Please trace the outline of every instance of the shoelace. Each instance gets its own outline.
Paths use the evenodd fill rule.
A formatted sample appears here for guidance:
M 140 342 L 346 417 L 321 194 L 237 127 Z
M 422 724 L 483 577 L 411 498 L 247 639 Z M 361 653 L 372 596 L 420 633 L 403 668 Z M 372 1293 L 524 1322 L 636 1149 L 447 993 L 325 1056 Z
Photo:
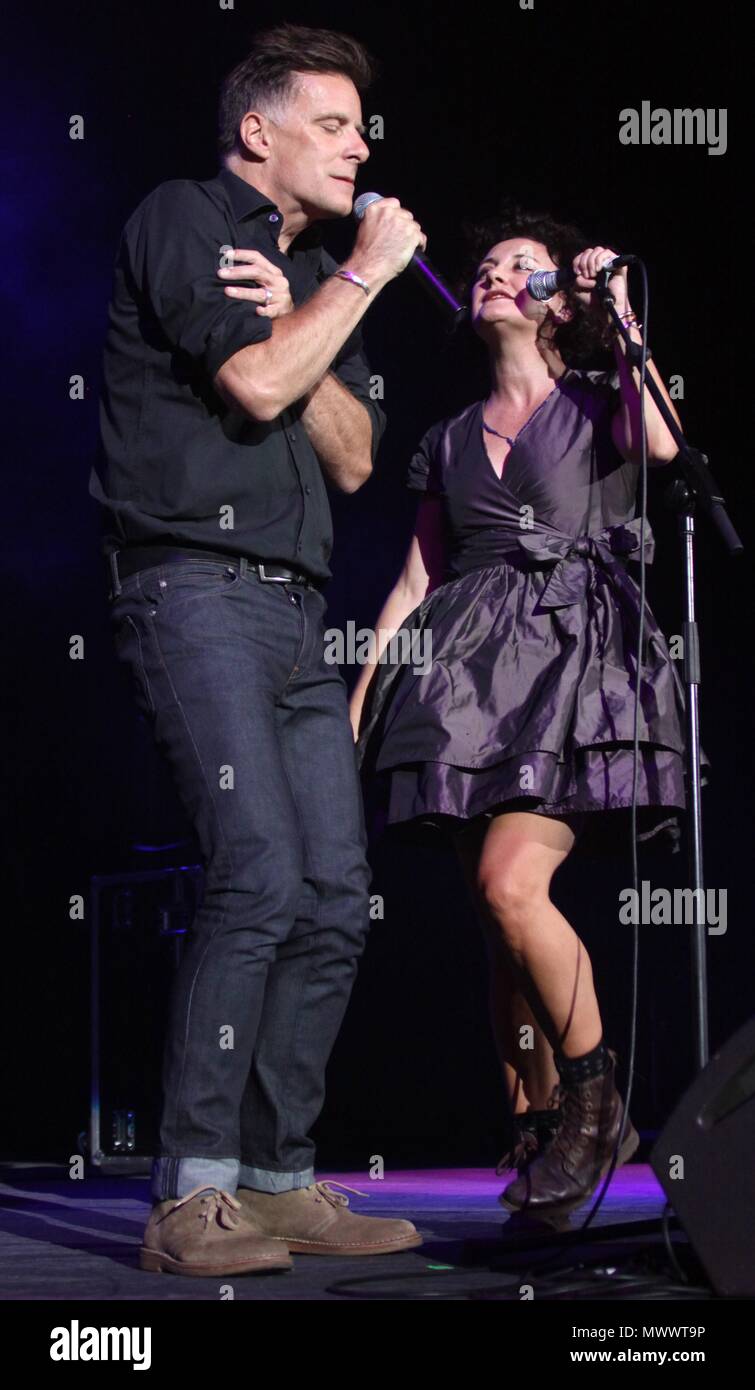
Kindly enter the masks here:
M 556 1083 L 548 1100 L 547 1105 L 547 1109 L 560 1108 L 563 1102 L 566 1088 L 561 1083 Z
M 506 1171 L 513 1169 L 518 1169 L 526 1161 L 530 1154 L 536 1152 L 539 1147 L 538 1137 L 532 1129 L 522 1128 L 519 1137 L 503 1155 L 496 1166 L 496 1174 L 500 1176 Z
M 308 1189 L 319 1194 L 315 1200 L 326 1200 L 333 1206 L 343 1205 L 348 1207 L 350 1200 L 341 1193 L 335 1191 L 335 1188 L 342 1188 L 344 1192 L 350 1192 L 356 1195 L 367 1197 L 371 1195 L 338 1182 L 319 1181 L 311 1185 Z
M 573 1172 L 572 1164 L 575 1156 L 581 1157 L 582 1151 L 588 1145 L 589 1135 L 585 1128 L 585 1121 L 591 1129 L 595 1110 L 591 1103 L 586 1103 L 578 1091 L 559 1085 L 560 1102 L 562 1110 L 562 1121 L 555 1134 L 551 1150 L 560 1154 L 567 1172 Z
M 588 1137 L 583 1126 L 585 1120 L 592 1127 L 596 1110 L 592 1103 L 585 1102 L 579 1091 L 557 1082 L 547 1102 L 547 1109 L 560 1108 L 561 1118 L 554 1132 L 552 1142 L 540 1157 L 547 1161 L 549 1156 L 560 1155 L 565 1172 L 573 1173 L 572 1165 L 575 1155 L 580 1157 L 588 1142 Z M 614 1068 L 616 1064 L 616 1052 L 608 1049 Z M 602 1106 L 599 1102 L 597 1109 L 599 1114 Z
M 205 1193 L 200 1201 L 197 1217 L 205 1222 L 205 1230 L 216 1220 L 226 1229 L 235 1229 L 240 1223 L 231 1213 L 235 1210 L 239 1212 L 243 1205 L 233 1196 L 225 1190 L 217 1188 L 208 1193 L 205 1186 L 199 1185 L 172 1207 L 169 1215 L 187 1203 L 200 1193 Z

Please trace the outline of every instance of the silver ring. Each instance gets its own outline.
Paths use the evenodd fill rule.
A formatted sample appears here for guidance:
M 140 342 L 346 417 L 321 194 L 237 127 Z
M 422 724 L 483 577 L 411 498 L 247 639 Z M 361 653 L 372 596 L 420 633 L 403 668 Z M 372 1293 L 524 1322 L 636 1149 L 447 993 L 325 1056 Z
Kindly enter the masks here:
M 265 292 L 265 305 L 269 305 L 272 300 L 273 294 L 272 290 L 268 287 L 266 287 Z

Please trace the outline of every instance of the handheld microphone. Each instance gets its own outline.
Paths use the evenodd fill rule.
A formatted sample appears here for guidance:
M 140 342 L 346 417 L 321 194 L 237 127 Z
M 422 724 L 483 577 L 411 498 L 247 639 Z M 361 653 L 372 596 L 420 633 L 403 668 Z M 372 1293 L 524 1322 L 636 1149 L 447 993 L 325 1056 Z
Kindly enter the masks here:
M 551 298 L 559 291 L 566 288 L 575 282 L 577 275 L 570 267 L 564 267 L 554 271 L 535 271 L 527 278 L 526 289 L 530 296 L 537 301 L 544 302 Z M 632 255 L 620 255 L 609 260 L 602 269 L 610 274 L 623 266 L 634 263 L 638 258 Z
M 424 254 L 415 251 L 407 267 L 441 307 L 455 318 L 464 312 L 463 309 L 443 280 Z M 353 215 L 357 221 L 361 221 L 367 208 L 370 204 L 381 200 L 384 195 L 374 192 L 365 192 L 357 197 L 353 206 Z

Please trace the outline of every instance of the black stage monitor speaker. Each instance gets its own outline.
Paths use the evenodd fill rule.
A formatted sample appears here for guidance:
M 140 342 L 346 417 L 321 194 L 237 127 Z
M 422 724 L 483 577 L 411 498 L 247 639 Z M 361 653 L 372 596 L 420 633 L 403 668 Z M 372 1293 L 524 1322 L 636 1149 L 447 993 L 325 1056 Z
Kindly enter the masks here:
M 688 1089 L 659 1136 L 651 1154 L 651 1165 L 718 1295 L 755 1297 L 755 1022 L 753 1018 L 718 1051 Z

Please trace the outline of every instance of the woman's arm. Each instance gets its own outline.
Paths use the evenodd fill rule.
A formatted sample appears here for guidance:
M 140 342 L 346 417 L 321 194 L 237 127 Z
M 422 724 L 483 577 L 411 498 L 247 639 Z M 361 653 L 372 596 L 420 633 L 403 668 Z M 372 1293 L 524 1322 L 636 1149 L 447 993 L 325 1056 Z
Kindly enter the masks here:
M 375 652 L 378 659 L 393 634 L 400 629 L 406 618 L 441 581 L 445 563 L 443 532 L 442 501 L 439 496 L 427 495 L 422 498 L 418 512 L 416 525 L 403 568 L 377 619 Z M 365 664 L 350 697 L 350 714 L 355 740 L 358 736 L 364 702 L 377 662 Z
M 627 460 L 639 464 L 641 460 L 641 424 L 639 382 L 639 369 L 631 367 L 627 359 L 625 342 L 617 336 L 614 348 L 618 368 L 621 402 L 611 421 L 612 439 L 619 453 Z M 677 445 L 665 424 L 655 403 L 646 388 L 644 396 L 648 465 L 669 463 L 678 453 Z M 646 372 L 654 378 L 673 417 L 681 429 L 681 422 L 663 381 L 652 362 L 647 362 Z M 643 340 L 636 326 L 629 324 L 631 340 L 638 343 Z M 624 314 L 631 315 L 628 305 Z
M 613 345 L 618 370 L 621 401 L 611 420 L 612 439 L 617 450 L 625 459 L 634 463 L 641 463 L 641 429 L 642 419 L 639 386 L 639 370 L 631 367 L 626 355 L 626 347 L 622 338 L 617 336 Z M 644 408 L 648 464 L 663 464 L 671 461 L 679 450 L 647 390 L 644 394 Z M 579 298 L 588 304 L 595 289 L 597 274 L 606 261 L 617 257 L 617 253 L 608 247 L 589 247 L 574 258 L 572 267 L 576 274 L 575 287 Z M 627 323 L 632 340 L 639 343 L 642 337 L 636 326 L 637 321 L 629 303 L 627 268 L 622 266 L 609 278 L 608 287 L 613 297 L 616 311 Z M 681 429 L 681 422 L 664 384 L 652 362 L 648 362 L 646 371 L 654 378 L 673 417 Z

